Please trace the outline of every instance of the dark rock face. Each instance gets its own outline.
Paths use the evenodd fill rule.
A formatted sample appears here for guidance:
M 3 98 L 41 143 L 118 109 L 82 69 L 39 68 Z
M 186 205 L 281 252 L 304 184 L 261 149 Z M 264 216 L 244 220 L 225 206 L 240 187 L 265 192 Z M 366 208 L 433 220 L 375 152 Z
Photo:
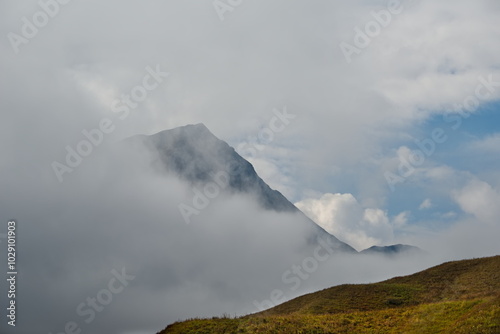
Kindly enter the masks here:
M 202 124 L 195 124 L 164 131 L 150 136 L 136 136 L 128 140 L 138 140 L 157 153 L 157 159 L 153 162 L 156 168 L 165 170 L 169 172 L 173 172 L 185 180 L 195 183 L 206 183 L 212 181 L 215 174 L 222 171 L 226 172 L 229 176 L 229 190 L 240 192 L 254 193 L 262 206 L 266 209 L 281 211 L 297 211 L 299 210 L 279 192 L 270 188 L 257 174 L 253 166 L 225 142 L 217 138 Z

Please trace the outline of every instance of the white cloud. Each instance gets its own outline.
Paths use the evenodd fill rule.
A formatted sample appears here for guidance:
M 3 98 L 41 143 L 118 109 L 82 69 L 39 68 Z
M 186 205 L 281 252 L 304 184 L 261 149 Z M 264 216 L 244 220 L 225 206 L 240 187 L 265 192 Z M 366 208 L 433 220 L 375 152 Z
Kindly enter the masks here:
M 400 228 L 404 227 L 407 223 L 409 218 L 410 213 L 409 211 L 406 211 L 402 212 L 394 217 L 392 222 L 395 228 Z
M 441 218 L 446 219 L 451 219 L 456 217 L 457 215 L 457 213 L 453 211 L 448 211 L 450 212 L 447 212 L 441 215 Z
M 90 100 L 94 100 L 100 103 L 102 108 L 109 113 L 113 100 L 119 97 L 119 93 L 117 89 L 108 83 L 107 84 L 102 76 L 92 72 L 84 66 L 77 66 L 76 68 L 67 70 L 70 77 L 71 77 L 83 88 L 85 92 L 89 94 Z
M 431 199 L 428 198 L 426 199 L 420 204 L 419 209 L 422 210 L 428 209 L 432 207 L 432 203 Z
M 385 211 L 378 209 L 362 207 L 352 194 L 336 194 L 326 193 L 318 199 L 310 198 L 294 204 L 313 220 L 330 233 L 359 250 L 365 249 L 374 245 L 383 245 L 392 242 L 393 238 L 393 232 L 392 227 Z
M 473 215 L 482 223 L 495 224 L 499 224 L 500 210 L 500 192 L 487 183 L 478 179 L 474 178 L 464 187 L 458 190 L 453 191 L 452 194 L 453 199 L 458 203 L 463 211 Z
M 410 110 L 419 108 L 438 111 L 455 103 L 461 103 L 469 95 L 474 94 L 478 76 L 494 72 L 497 79 L 500 74 L 494 65 L 496 61 L 493 56 L 498 50 L 498 44 L 493 41 L 500 37 L 500 28 L 493 23 L 498 9 L 493 9 L 487 1 L 472 2 L 464 1 L 455 1 L 451 7 L 447 2 L 420 1 L 418 5 L 406 11 L 403 19 L 395 21 L 384 33 L 379 40 L 368 48 L 371 57 L 378 59 L 376 73 L 380 75 L 376 90 L 395 103 Z M 485 37 L 486 41 L 479 49 L 475 47 L 478 34 Z M 488 99 L 493 99 L 500 96 L 498 88 Z M 424 29 L 415 29 L 415 27 L 427 27 Z M 465 20 L 468 24 L 464 25 Z
M 496 133 L 494 134 L 489 136 L 481 140 L 476 141 L 470 144 L 469 148 L 476 151 L 487 153 L 500 153 L 500 133 Z

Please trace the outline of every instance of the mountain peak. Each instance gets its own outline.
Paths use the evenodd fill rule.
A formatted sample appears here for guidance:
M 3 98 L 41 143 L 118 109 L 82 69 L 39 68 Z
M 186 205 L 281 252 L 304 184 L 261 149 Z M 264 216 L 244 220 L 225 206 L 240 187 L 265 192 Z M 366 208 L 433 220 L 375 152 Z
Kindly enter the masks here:
M 182 179 L 192 183 L 202 183 L 206 184 L 213 181 L 213 175 L 222 171 L 226 173 L 229 180 L 226 190 L 235 193 L 247 193 L 253 195 L 261 206 L 265 209 L 280 212 L 293 212 L 302 214 L 306 222 L 312 226 L 316 236 L 329 234 L 315 223 L 304 215 L 300 210 L 278 191 L 272 189 L 259 177 L 251 163 L 238 154 L 233 148 L 210 132 L 204 124 L 198 123 L 167 130 L 148 136 L 136 136 L 128 139 L 132 141 L 138 141 L 150 149 L 154 154 L 153 164 L 158 170 L 176 174 Z M 345 251 L 356 252 L 353 248 L 332 236 L 338 243 L 338 247 Z
M 202 123 L 197 123 L 195 124 L 189 124 L 182 126 L 170 129 L 163 130 L 150 136 L 150 137 L 159 136 L 197 136 L 195 137 L 204 136 L 209 136 L 214 138 L 218 138 Z
M 195 183 L 204 183 L 212 181 L 212 176 L 221 171 L 229 173 L 229 190 L 240 192 L 254 192 L 264 208 L 279 211 L 298 211 L 298 209 L 279 192 L 270 188 L 257 174 L 253 166 L 225 142 L 216 137 L 202 122 L 165 130 L 149 136 L 136 136 L 128 139 L 134 141 L 140 141 L 157 154 L 157 158 L 153 162 L 158 168 L 175 173 L 183 179 Z
M 179 127 L 169 130 L 165 130 L 168 131 L 169 131 L 177 129 L 183 129 L 187 131 L 198 131 L 209 132 L 211 133 L 209 129 L 206 127 L 204 123 L 197 123 L 193 124 L 189 124 Z

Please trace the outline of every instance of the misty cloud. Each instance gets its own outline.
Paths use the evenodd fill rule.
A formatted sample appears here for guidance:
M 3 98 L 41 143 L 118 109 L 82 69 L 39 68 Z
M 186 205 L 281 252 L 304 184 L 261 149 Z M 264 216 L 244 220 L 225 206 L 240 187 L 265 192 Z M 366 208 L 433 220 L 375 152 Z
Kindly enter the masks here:
M 354 247 L 359 251 L 370 247 L 374 245 L 385 245 L 390 244 L 393 240 L 393 231 L 390 221 L 385 212 L 379 209 L 369 208 L 363 208 L 355 198 L 350 194 L 326 194 L 318 199 L 309 199 L 296 203 L 297 207 L 327 231 L 343 240 Z

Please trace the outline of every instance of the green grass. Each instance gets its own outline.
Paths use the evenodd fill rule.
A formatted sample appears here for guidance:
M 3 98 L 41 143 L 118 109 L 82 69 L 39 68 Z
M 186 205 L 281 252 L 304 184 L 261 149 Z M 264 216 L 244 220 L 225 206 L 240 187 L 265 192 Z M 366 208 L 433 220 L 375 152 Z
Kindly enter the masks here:
M 479 333 L 496 334 L 500 333 L 500 256 L 487 258 L 449 262 L 409 276 L 394 278 L 380 283 L 353 285 L 341 285 L 296 298 L 266 311 L 238 318 L 193 319 L 168 326 L 161 334 L 172 333 L 341 333 L 454 333 L 462 334 Z

